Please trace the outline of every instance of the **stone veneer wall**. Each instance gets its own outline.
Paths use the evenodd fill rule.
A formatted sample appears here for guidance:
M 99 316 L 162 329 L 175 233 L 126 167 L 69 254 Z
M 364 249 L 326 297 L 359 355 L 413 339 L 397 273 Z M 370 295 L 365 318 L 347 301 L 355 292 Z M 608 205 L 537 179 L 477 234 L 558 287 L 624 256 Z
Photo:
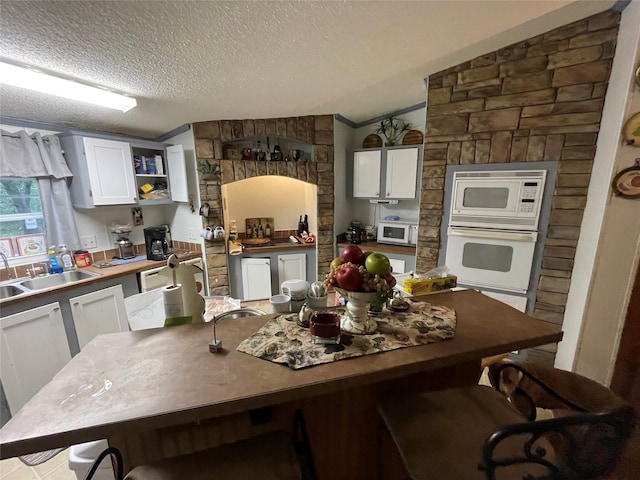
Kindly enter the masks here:
M 562 324 L 595 152 L 603 105 L 616 43 L 620 13 L 607 11 L 487 54 L 430 76 L 427 102 L 417 267 L 418 271 L 427 271 L 437 265 L 443 204 L 446 165 L 540 161 L 558 161 L 558 174 L 535 304 L 534 315 L 542 320 Z
M 218 179 L 207 179 L 198 171 L 200 190 L 200 203 L 208 202 L 211 208 L 208 217 L 203 217 L 203 226 L 223 225 L 221 185 L 249 178 L 266 175 L 282 175 L 317 185 L 317 221 L 318 225 L 317 240 L 318 273 L 329 271 L 329 265 L 334 256 L 333 238 L 334 210 L 334 160 L 333 115 L 312 116 L 283 118 L 207 121 L 193 124 L 197 165 L 217 164 L 221 173 Z M 287 162 L 228 160 L 223 158 L 223 144 L 256 136 L 278 136 L 300 141 L 313 146 L 313 161 Z M 229 295 L 229 285 L 225 242 L 206 242 L 205 249 L 210 295 Z

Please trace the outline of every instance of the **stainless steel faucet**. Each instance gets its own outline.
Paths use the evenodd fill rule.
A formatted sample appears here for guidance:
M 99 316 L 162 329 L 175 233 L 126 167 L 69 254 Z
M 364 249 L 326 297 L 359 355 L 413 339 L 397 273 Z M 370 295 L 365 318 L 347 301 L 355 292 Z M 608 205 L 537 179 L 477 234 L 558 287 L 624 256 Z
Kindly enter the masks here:
M 4 263 L 4 266 L 7 271 L 8 279 L 12 279 L 13 278 L 9 267 L 8 260 L 6 256 L 3 252 L 0 252 L 0 256 L 2 259 Z

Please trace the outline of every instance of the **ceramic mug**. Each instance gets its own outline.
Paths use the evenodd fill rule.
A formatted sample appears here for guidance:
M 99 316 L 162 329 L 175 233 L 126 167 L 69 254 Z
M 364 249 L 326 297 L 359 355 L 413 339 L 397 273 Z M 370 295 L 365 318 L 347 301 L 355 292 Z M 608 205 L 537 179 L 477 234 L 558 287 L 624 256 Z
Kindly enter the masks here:
M 214 232 L 212 228 L 210 227 L 205 227 L 207 228 L 203 229 L 200 235 L 200 236 L 206 240 L 212 240 L 214 237 Z
M 213 231 L 213 237 L 217 239 L 222 238 L 224 237 L 225 231 L 224 233 L 224 228 L 220 226 L 216 226 Z
M 274 313 L 289 313 L 291 310 L 291 296 L 284 294 L 279 294 L 270 296 L 270 302 L 272 309 Z
M 321 297 L 315 297 L 311 296 L 307 297 L 307 301 L 310 308 L 315 309 L 327 308 L 327 295 L 325 295 Z

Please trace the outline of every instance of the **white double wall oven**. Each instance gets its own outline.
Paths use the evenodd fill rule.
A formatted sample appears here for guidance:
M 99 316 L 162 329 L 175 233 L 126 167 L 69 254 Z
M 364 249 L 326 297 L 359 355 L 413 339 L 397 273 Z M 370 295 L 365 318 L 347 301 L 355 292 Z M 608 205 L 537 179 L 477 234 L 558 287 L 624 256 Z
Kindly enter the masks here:
M 458 278 L 458 284 L 463 287 L 475 288 L 522 311 L 527 311 L 527 302 L 535 295 L 535 283 L 536 257 L 541 258 L 542 242 L 546 228 L 548 213 L 543 211 L 543 205 L 553 186 L 544 187 L 549 180 L 555 183 L 555 168 L 543 165 L 548 168 L 515 168 L 505 164 L 464 167 L 467 169 L 448 171 L 445 191 L 451 192 L 445 202 L 445 217 L 447 221 L 442 230 L 442 242 L 444 253 L 444 262 Z

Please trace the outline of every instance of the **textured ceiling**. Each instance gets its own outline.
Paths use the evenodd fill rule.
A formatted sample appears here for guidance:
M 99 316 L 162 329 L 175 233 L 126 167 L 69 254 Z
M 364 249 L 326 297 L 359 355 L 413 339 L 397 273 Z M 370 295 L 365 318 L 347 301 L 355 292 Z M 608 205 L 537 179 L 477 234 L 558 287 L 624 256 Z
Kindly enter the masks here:
M 347 2 L 213 1 L 0 1 L 0 57 L 14 63 L 21 63 L 130 94 L 137 99 L 139 106 L 125 113 L 35 93 L 3 85 L 0 90 L 0 115 L 80 129 L 155 137 L 189 122 L 219 119 L 258 118 L 337 113 L 357 123 L 425 101 L 424 78 L 430 74 L 492 50 L 612 7 L 614 0 L 448 1 L 351 1 Z

